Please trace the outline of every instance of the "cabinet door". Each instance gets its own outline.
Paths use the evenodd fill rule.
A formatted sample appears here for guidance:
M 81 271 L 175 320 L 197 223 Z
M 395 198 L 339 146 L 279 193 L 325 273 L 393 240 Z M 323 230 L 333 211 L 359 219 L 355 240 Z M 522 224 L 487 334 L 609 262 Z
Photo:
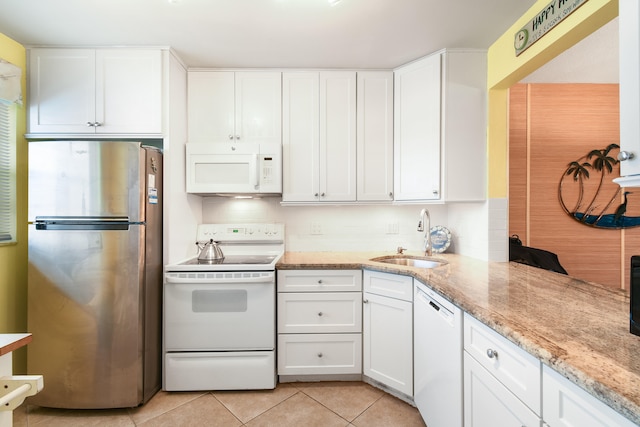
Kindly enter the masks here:
M 441 101 L 441 55 L 433 55 L 397 70 L 394 75 L 394 106 L 395 110 L 394 127 L 394 176 L 395 200 L 401 201 L 418 200 L 436 200 L 440 198 L 440 133 Z
M 330 71 L 320 73 L 320 160 L 319 164 L 320 172 L 320 201 L 356 201 L 356 72 L 338 72 Z
M 543 396 L 544 420 L 551 426 L 610 427 L 631 427 L 637 425 L 616 412 L 611 408 L 568 380 L 552 369 L 543 364 Z
M 640 83 L 638 82 L 640 71 L 640 6 L 637 1 L 629 0 L 621 0 L 619 4 L 619 23 L 620 79 L 620 151 L 625 151 L 633 155 L 633 157 L 620 163 L 620 173 L 622 177 L 640 174 L 640 119 Z M 632 182 L 637 186 L 637 179 Z M 620 185 L 624 186 L 624 179 Z
M 393 201 L 393 72 L 371 72 L 358 72 L 357 77 L 357 201 Z
M 473 358 L 464 352 L 464 427 L 504 427 L 523 426 L 532 427 L 541 425 L 541 419 L 525 405 Z
M 306 202 L 318 200 L 319 184 L 319 80 L 319 72 L 284 72 L 283 77 L 283 178 L 283 191 L 282 198 L 283 202 Z
M 281 101 L 282 97 L 280 72 L 235 72 L 235 137 L 238 142 L 251 143 L 267 143 L 282 144 L 282 122 Z
M 120 49 L 96 50 L 96 133 L 105 134 L 143 133 L 156 134 L 162 134 L 162 52 L 158 50 Z
M 94 128 L 87 125 L 95 121 L 95 51 L 87 49 L 30 49 L 29 77 L 29 133 L 94 133 Z
M 363 374 L 409 396 L 413 396 L 412 303 L 368 293 L 364 293 L 363 302 Z
M 235 118 L 234 107 L 235 103 L 234 92 L 234 72 L 208 71 L 189 71 L 188 76 L 188 142 L 195 142 L 218 143 L 233 141 L 235 136 L 234 122 Z

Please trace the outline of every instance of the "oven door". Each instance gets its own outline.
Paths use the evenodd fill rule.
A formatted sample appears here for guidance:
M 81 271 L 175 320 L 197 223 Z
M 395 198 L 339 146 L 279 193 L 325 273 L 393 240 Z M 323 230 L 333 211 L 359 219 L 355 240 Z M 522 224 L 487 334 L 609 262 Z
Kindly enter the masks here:
M 275 346 L 275 271 L 257 271 L 253 272 L 207 272 L 167 273 L 165 277 L 164 302 L 165 320 L 165 351 L 219 351 L 242 350 L 273 350 Z

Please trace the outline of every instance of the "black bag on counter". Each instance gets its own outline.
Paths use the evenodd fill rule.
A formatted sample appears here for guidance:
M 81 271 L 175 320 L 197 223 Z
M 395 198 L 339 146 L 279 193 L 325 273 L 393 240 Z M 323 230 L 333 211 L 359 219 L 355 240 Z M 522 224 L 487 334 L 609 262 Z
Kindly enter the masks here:
M 561 265 L 556 254 L 545 250 L 523 246 L 521 241 L 517 235 L 514 235 L 509 238 L 509 260 L 520 263 L 560 273 L 564 274 L 568 274 L 566 270 Z

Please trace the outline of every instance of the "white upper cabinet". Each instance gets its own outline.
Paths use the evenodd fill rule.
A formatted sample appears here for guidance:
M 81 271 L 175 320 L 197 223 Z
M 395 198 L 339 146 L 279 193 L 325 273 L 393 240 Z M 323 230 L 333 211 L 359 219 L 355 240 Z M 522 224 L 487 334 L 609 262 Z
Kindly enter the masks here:
M 395 88 L 394 147 L 395 171 L 394 186 L 395 200 L 401 201 L 420 200 L 440 200 L 440 76 L 441 70 L 440 55 L 433 55 L 418 61 L 414 62 L 395 71 Z
M 107 49 L 78 49 L 37 48 L 29 50 L 29 113 L 28 134 L 149 134 L 158 136 L 162 134 L 162 51 L 158 49 L 137 49 L 129 48 Z
M 366 71 L 357 73 L 357 201 L 393 201 L 393 73 L 381 71 Z
M 283 72 L 283 202 L 350 202 L 356 199 L 356 72 L 329 71 L 325 72 Z
M 395 70 L 394 157 L 394 183 L 395 201 L 435 201 L 444 202 L 485 200 L 486 190 L 486 52 L 473 50 L 447 50 L 426 57 Z
M 199 70 L 193 70 L 188 72 L 188 142 L 198 142 L 215 143 L 226 142 L 249 143 L 270 143 L 281 144 L 281 72 L 248 71 L 244 72 Z

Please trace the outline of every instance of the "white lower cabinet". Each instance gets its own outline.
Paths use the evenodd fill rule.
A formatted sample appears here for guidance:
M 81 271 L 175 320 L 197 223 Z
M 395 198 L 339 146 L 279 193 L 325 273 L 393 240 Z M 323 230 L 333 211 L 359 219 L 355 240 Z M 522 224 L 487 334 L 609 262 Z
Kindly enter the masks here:
M 277 358 L 278 375 L 285 376 L 362 374 L 362 272 L 358 270 L 278 270 L 277 282 L 278 296 L 277 320 L 278 340 Z
M 543 365 L 543 406 L 545 423 L 552 427 L 562 426 L 581 427 L 633 427 L 637 425 L 621 415 L 546 365 Z
M 413 397 L 413 281 L 412 277 L 364 270 L 363 320 L 363 371 L 364 375 L 380 383 L 405 395 Z
M 464 320 L 464 427 L 541 426 L 541 364 L 537 359 L 473 317 L 465 313 Z
M 541 425 L 540 417 L 532 411 L 477 361 L 465 351 L 464 356 L 464 427 L 512 427 L 521 426 L 532 427 Z

